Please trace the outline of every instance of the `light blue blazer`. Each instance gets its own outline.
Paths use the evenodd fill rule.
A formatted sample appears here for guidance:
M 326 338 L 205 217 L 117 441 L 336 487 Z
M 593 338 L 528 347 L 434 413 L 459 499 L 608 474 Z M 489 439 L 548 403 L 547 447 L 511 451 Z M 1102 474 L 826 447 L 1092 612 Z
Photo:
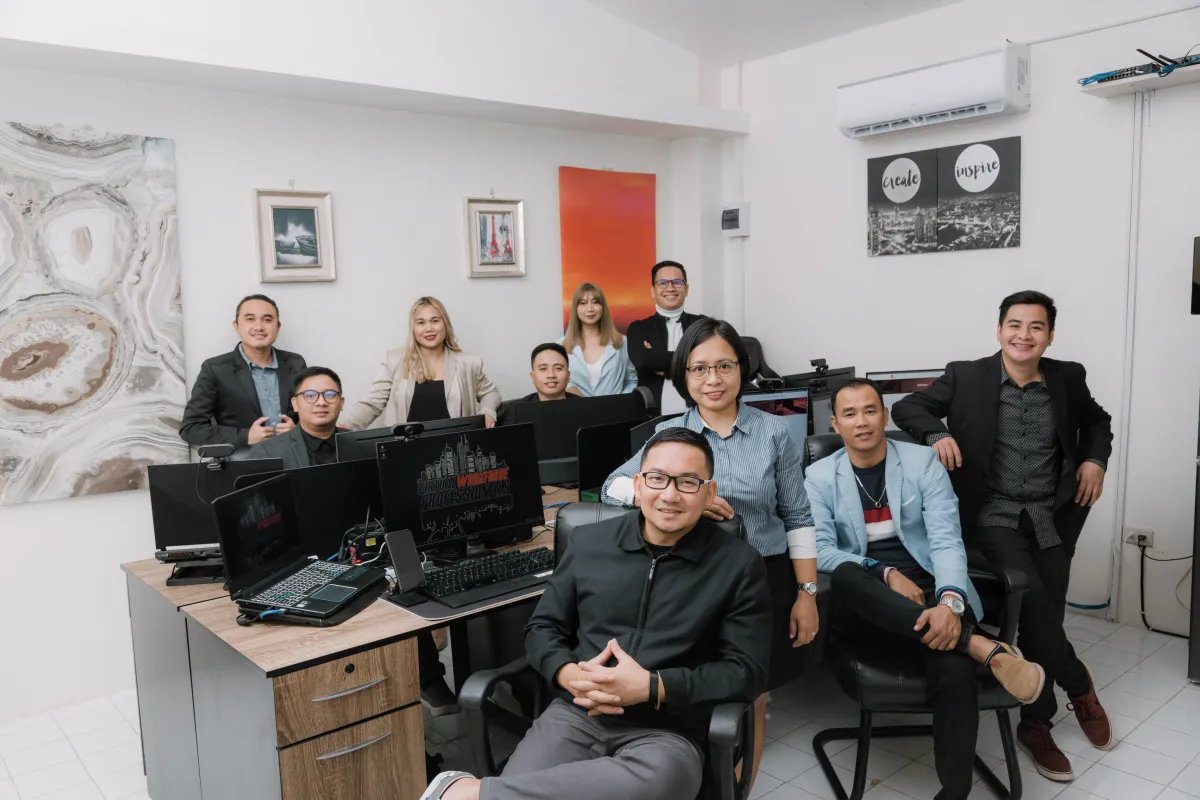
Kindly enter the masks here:
M 628 356 L 627 349 L 628 339 L 623 337 L 620 349 L 613 347 L 611 343 L 607 344 L 602 359 L 601 374 L 598 382 L 594 387 L 590 381 L 588 367 L 583 355 L 582 346 L 578 344 L 568 355 L 571 380 L 569 385 L 577 388 L 584 397 L 620 394 L 632 392 L 637 387 L 637 373 Z M 565 337 L 560 337 L 556 342 L 562 344 Z
M 889 506 L 899 539 L 920 566 L 934 576 L 938 590 L 953 589 L 966 596 L 978 620 L 982 620 L 982 607 L 978 594 L 968 578 L 966 550 L 962 539 L 957 499 L 947 472 L 930 447 L 888 440 L 885 475 Z M 847 452 L 844 448 L 810 466 L 806 473 L 805 484 L 816 529 L 818 570 L 830 573 L 845 561 L 867 566 L 867 537 L 861 498 Z

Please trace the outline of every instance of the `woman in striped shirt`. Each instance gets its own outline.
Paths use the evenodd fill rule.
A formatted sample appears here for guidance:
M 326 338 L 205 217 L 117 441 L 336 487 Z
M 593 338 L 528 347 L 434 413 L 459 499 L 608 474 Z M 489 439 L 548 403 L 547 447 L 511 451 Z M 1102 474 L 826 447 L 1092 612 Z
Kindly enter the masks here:
M 743 518 L 749 541 L 762 555 L 767 568 L 773 607 L 769 688 L 775 688 L 796 678 L 804 665 L 804 651 L 796 649 L 814 640 L 819 624 L 815 593 L 817 577 L 815 531 L 801 471 L 801 455 L 784 421 L 739 401 L 749 377 L 749 357 L 740 336 L 728 322 L 705 318 L 690 325 L 676 348 L 670 378 L 690 409 L 684 415 L 661 423 L 657 428 L 679 426 L 703 433 L 714 450 L 717 496 L 704 513 L 714 519 L 727 519 L 736 514 Z M 603 487 L 604 502 L 636 506 L 632 479 L 641 464 L 640 452 L 610 476 Z M 766 695 L 755 702 L 756 748 L 754 767 L 756 773 L 764 737 Z

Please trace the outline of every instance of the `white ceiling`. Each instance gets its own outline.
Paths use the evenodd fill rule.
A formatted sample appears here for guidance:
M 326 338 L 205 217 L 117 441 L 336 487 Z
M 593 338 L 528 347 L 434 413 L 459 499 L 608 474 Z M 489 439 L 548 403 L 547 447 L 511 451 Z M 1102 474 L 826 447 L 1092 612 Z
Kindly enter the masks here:
M 877 25 L 939 6 L 951 5 L 961 0 L 586 0 L 592 4 L 652 33 L 699 55 L 703 61 L 723 67 L 742 61 L 755 60 L 860 29 Z

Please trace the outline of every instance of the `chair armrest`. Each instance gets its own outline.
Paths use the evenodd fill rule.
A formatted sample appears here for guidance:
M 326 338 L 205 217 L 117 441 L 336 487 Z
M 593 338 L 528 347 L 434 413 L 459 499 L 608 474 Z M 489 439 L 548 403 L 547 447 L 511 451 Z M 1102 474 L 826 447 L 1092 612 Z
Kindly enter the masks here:
M 1003 584 L 1005 591 L 1005 609 L 999 635 L 1000 640 L 1010 645 L 1015 643 L 1023 595 L 1028 589 L 1028 580 L 1023 572 L 1009 568 L 996 566 L 986 570 L 975 567 L 969 568 L 968 575 L 972 582 L 998 582 Z
M 754 745 L 753 703 L 724 703 L 715 707 L 711 717 L 709 731 L 709 766 L 719 800 L 743 800 L 749 795 L 751 771 L 748 761 L 753 757 Z M 735 769 L 739 761 L 744 762 L 740 779 L 736 777 Z
M 477 777 L 494 776 L 500 772 L 492 753 L 489 733 L 490 718 L 497 713 L 514 717 L 518 716 L 489 702 L 497 683 L 515 678 L 532 670 L 525 656 L 501 667 L 472 673 L 464 683 L 459 693 L 459 704 L 466 718 L 468 736 L 471 743 Z

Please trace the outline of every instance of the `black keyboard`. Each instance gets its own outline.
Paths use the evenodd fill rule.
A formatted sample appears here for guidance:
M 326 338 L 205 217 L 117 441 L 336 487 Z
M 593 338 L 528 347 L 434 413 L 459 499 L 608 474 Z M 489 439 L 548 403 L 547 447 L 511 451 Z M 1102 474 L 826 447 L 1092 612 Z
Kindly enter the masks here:
M 450 608 L 458 608 L 544 583 L 554 569 L 554 554 L 549 548 L 541 547 L 525 551 L 509 551 L 479 558 L 464 559 L 451 565 L 427 571 L 421 592 Z

